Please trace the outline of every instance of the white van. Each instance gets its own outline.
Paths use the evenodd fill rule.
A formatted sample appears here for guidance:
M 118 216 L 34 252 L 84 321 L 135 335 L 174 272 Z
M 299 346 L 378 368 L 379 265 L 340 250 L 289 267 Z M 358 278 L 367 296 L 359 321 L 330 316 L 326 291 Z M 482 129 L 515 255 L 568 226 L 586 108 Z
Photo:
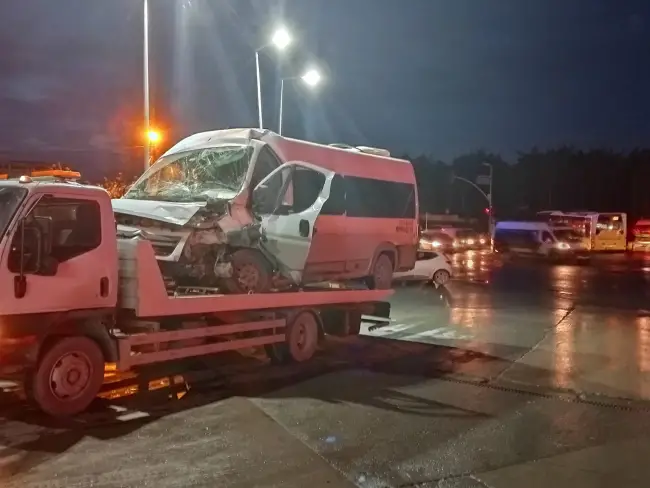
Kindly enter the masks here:
M 151 240 L 162 270 L 171 285 L 220 288 L 232 292 L 263 292 L 272 289 L 323 281 L 366 279 L 371 288 L 390 288 L 393 272 L 412 269 L 415 263 L 418 241 L 418 202 L 415 175 L 411 162 L 386 156 L 387 152 L 369 148 L 332 147 L 283 137 L 267 130 L 249 129 L 228 129 L 195 134 L 177 143 L 146 171 L 121 199 L 112 200 L 119 232 Z
M 581 236 L 571 228 L 551 228 L 546 222 L 501 221 L 496 224 L 493 236 L 493 250 L 497 253 L 534 257 L 539 257 L 555 259 L 585 259 L 589 257 L 589 253 Z

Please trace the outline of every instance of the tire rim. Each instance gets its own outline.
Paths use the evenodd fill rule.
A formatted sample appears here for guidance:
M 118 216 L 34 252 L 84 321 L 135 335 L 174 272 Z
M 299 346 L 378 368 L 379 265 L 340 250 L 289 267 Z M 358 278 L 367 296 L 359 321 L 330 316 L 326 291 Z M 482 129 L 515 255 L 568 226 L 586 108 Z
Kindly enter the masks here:
M 438 270 L 434 275 L 434 280 L 437 284 L 442 285 L 444 285 L 449 279 L 449 273 L 443 270 Z
M 249 292 L 255 291 L 257 289 L 259 282 L 259 273 L 257 269 L 254 265 L 250 264 L 246 264 L 241 266 L 237 270 L 237 281 L 240 286 L 244 291 Z
M 50 372 L 49 383 L 51 392 L 58 400 L 67 401 L 73 400 L 82 395 L 84 391 L 89 385 L 92 369 L 91 362 L 87 355 L 80 352 L 70 352 L 60 357 L 55 363 Z

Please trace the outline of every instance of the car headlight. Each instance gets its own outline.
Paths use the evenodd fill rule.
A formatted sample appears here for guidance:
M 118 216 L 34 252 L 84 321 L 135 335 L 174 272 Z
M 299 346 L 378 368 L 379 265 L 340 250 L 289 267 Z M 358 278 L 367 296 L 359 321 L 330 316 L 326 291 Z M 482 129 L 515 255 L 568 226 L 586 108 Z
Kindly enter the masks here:
M 487 241 L 483 238 L 482 237 L 479 241 L 480 244 L 485 244 L 486 242 Z
M 465 242 L 469 245 L 473 245 L 474 244 L 474 240 L 473 239 L 469 239 Z
M 570 245 L 568 243 L 564 242 L 560 242 L 556 243 L 556 245 L 557 248 L 562 250 L 566 250 L 570 249 Z
M 433 247 L 437 248 L 442 246 L 442 243 L 439 241 L 433 241 L 432 244 Z

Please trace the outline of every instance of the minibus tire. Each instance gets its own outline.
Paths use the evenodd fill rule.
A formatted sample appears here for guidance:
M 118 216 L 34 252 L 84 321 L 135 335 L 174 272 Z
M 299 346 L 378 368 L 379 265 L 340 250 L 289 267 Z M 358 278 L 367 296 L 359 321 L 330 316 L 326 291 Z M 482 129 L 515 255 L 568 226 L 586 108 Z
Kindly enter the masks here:
M 252 249 L 239 249 L 232 254 L 231 259 L 233 270 L 233 277 L 226 280 L 228 290 L 232 293 L 261 293 L 268 292 L 272 286 L 272 270 L 270 265 L 262 254 Z M 241 269 L 249 267 L 257 272 L 257 280 L 254 289 L 245 289 L 239 281 L 238 274 Z
M 368 287 L 371 289 L 388 289 L 392 288 L 392 278 L 394 270 L 394 265 L 392 260 L 388 253 L 384 252 L 378 256 L 373 266 L 372 274 L 368 279 Z

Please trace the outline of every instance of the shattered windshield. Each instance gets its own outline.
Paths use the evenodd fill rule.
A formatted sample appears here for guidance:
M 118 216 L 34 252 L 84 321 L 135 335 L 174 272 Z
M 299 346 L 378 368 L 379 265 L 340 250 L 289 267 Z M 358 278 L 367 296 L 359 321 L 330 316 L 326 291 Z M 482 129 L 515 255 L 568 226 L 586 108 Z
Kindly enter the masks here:
M 123 198 L 132 199 L 186 202 L 193 201 L 207 201 L 213 199 L 231 199 L 239 192 L 244 181 L 254 148 L 247 146 L 221 146 L 190 151 L 166 156 L 153 165 L 133 186 Z
M 27 193 L 26 189 L 13 186 L 12 187 L 0 186 L 0 236 L 4 237 L 6 230 L 18 207 L 25 197 Z

